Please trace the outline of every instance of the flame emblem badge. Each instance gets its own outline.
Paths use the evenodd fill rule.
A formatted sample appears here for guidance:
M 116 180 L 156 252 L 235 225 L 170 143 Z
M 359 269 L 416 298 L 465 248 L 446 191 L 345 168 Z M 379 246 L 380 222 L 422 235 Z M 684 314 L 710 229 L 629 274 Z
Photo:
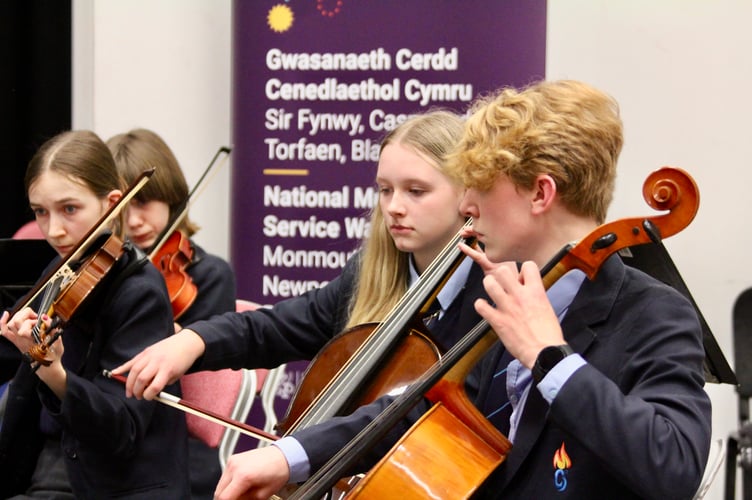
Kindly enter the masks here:
M 567 487 L 567 470 L 572 466 L 572 462 L 566 451 L 564 442 L 563 441 L 561 447 L 555 451 L 553 459 L 554 475 L 554 484 L 558 491 L 564 491 Z

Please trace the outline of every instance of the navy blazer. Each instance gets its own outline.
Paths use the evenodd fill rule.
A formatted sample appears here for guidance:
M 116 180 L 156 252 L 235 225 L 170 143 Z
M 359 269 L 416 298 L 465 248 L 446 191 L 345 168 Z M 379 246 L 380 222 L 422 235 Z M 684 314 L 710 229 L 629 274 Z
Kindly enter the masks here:
M 235 311 L 236 291 L 236 281 L 234 272 L 228 263 L 219 257 L 205 252 L 201 247 L 191 241 L 191 245 L 194 251 L 193 259 L 185 270 L 198 290 L 195 300 L 177 320 L 181 324 L 189 324 L 202 319 L 207 319 L 214 315 L 230 311 Z
M 711 403 L 704 389 L 702 332 L 694 308 L 680 293 L 641 272 L 624 265 L 618 256 L 611 256 L 593 282 L 584 282 L 562 323 L 565 340 L 588 361 L 564 385 L 550 407 L 535 387 L 531 389 L 513 447 L 505 461 L 483 485 L 478 498 L 655 498 L 659 499 L 692 498 L 701 481 L 709 451 L 711 435 Z
M 358 258 L 351 258 L 342 273 L 323 287 L 311 290 L 301 295 L 281 301 L 272 307 L 237 313 L 231 312 L 213 317 L 210 321 L 202 320 L 191 323 L 182 323 L 184 328 L 194 330 L 205 342 L 205 351 L 189 371 L 212 370 L 227 368 L 273 368 L 290 361 L 312 359 L 328 341 L 343 330 L 348 318 L 348 307 L 358 266 Z
M 6 339 L 0 339 L 0 352 L 5 363 L 15 357 L 16 373 L 10 385 L 8 402 L 0 431 L 0 499 L 24 492 L 27 487 L 46 436 L 40 432 L 40 412 L 43 406 L 61 430 L 60 444 L 73 491 L 78 499 L 95 498 L 181 499 L 189 497 L 185 418 L 184 414 L 157 402 L 126 398 L 122 383 L 102 376 L 102 369 L 111 369 L 130 359 L 146 347 L 172 333 L 172 314 L 164 281 L 154 266 L 138 264 L 136 251 L 127 251 L 74 315 L 62 334 L 66 356 L 77 347 L 81 354 L 74 366 L 65 357 L 68 390 L 62 402 L 32 373 L 28 363 L 21 363 L 18 349 Z M 165 390 L 180 395 L 176 384 Z

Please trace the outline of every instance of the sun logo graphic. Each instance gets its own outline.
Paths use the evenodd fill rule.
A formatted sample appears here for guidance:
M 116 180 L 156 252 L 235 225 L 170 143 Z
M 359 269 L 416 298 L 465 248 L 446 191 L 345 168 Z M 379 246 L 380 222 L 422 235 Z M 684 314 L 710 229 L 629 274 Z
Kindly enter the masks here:
M 270 9 L 267 18 L 268 26 L 274 31 L 280 33 L 289 30 L 293 23 L 294 19 L 293 12 L 287 5 L 277 4 Z
M 561 447 L 554 453 L 553 462 L 553 466 L 555 470 L 554 475 L 554 484 L 558 491 L 564 491 L 567 487 L 567 470 L 572 466 L 572 462 L 566 451 L 563 441 Z

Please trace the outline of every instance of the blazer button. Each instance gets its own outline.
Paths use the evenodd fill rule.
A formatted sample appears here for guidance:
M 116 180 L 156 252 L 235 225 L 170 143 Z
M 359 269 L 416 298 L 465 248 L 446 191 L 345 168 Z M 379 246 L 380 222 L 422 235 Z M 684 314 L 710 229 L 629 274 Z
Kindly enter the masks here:
M 73 459 L 77 459 L 77 455 L 74 449 L 68 448 L 65 449 L 65 453 L 69 458 Z

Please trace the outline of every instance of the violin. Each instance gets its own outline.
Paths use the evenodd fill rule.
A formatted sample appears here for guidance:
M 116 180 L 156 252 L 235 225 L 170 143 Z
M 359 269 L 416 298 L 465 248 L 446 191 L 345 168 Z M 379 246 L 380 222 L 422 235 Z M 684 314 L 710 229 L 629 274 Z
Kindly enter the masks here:
M 195 301 L 198 291 L 186 269 L 192 264 L 194 253 L 189 236 L 184 231 L 177 229 L 187 214 L 195 195 L 206 187 L 209 178 L 207 176 L 213 169 L 218 158 L 224 154 L 224 159 L 227 159 L 231 149 L 223 145 L 215 154 L 197 183 L 189 193 L 187 198 L 182 204 L 182 208 L 173 214 L 171 222 L 164 229 L 149 253 L 149 258 L 163 276 L 168 290 L 173 312 L 173 318 L 177 320 Z
M 87 233 L 68 255 L 22 298 L 11 313 L 10 318 L 25 307 L 30 307 L 33 301 L 42 294 L 39 318 L 32 331 L 35 344 L 25 356 L 35 370 L 41 365 L 48 365 L 52 362 L 46 359 L 46 354 L 61 332 L 63 327 L 70 319 L 111 269 L 124 252 L 123 241 L 113 233 L 104 231 L 119 214 L 121 210 L 149 180 L 155 169 L 151 169 L 142 173 L 126 191 L 118 202 L 113 205 Z M 42 310 L 52 319 L 50 327 L 45 327 L 42 321 Z M 47 335 L 45 331 L 58 329 L 55 335 Z
M 192 305 L 196 298 L 198 289 L 185 269 L 192 263 L 194 251 L 187 235 L 183 231 L 175 230 L 158 251 L 150 256 L 151 261 L 161 273 L 167 286 L 173 313 L 173 318 L 177 319 Z
M 102 245 L 97 248 L 95 252 L 77 267 L 75 273 L 59 292 L 49 308 L 45 303 L 51 295 L 47 294 L 39 310 L 46 310 L 48 316 L 52 317 L 53 321 L 49 329 L 58 331 L 53 335 L 45 338 L 45 329 L 40 317 L 31 334 L 37 342 L 28 352 L 29 357 L 38 363 L 34 368 L 40 365 L 49 366 L 52 362 L 46 358 L 49 348 L 55 341 L 62 331 L 61 327 L 70 320 L 76 311 L 92 293 L 95 288 L 108 273 L 124 253 L 123 241 L 114 234 L 104 235 L 106 239 Z
M 293 494 L 290 499 L 319 499 L 354 465 L 363 453 L 374 445 L 416 405 L 426 396 L 434 405 L 355 487 L 346 498 L 389 498 L 397 496 L 413 498 L 467 498 L 476 490 L 493 470 L 504 461 L 512 444 L 487 420 L 469 400 L 464 390 L 464 379 L 475 364 L 499 339 L 487 322 L 482 320 L 443 356 L 441 362 L 437 363 L 391 403 L 386 409 Z M 694 218 L 699 206 L 699 195 L 697 186 L 689 174 L 678 168 L 664 167 L 649 175 L 643 186 L 643 194 L 647 203 L 656 210 L 670 210 L 668 214 L 645 218 L 628 218 L 601 225 L 578 243 L 566 245 L 541 271 L 544 285 L 548 288 L 571 269 L 581 269 L 590 280 L 594 279 L 600 267 L 613 253 L 632 246 L 658 242 L 683 230 Z M 450 473 L 435 470 L 438 462 L 454 465 Z

